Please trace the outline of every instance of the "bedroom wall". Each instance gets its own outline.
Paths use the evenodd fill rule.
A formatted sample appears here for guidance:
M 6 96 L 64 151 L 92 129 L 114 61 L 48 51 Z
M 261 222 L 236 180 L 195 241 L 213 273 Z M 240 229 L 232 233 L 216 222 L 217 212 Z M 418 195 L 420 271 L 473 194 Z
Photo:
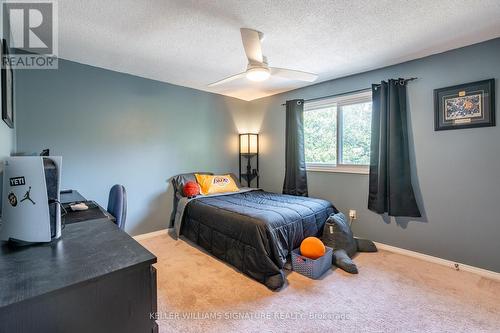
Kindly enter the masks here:
M 37 152 L 50 147 L 52 155 L 63 155 L 62 187 L 76 190 L 106 208 L 110 186 L 117 183 L 124 184 L 128 192 L 128 212 L 126 230 L 134 235 L 166 228 L 170 217 L 172 194 L 168 179 L 175 174 L 199 170 L 218 172 L 236 172 L 238 167 L 237 132 L 246 128 L 236 126 L 244 122 L 246 103 L 240 100 L 146 79 L 64 60 L 60 60 L 58 70 L 30 70 L 20 71 L 16 83 L 17 93 L 17 139 L 18 151 L 26 153 Z M 0 131 L 4 131 L 4 126 L 0 124 Z
M 0 219 L 2 214 L 2 203 L 3 195 L 2 191 L 3 185 L 3 163 L 4 159 L 10 155 L 15 152 L 15 129 L 9 128 L 5 122 L 1 120 L 0 116 Z M 0 112 L 1 115 L 1 109 Z
M 367 210 L 368 175 L 315 172 L 308 172 L 310 195 L 330 200 L 341 210 L 357 209 L 358 219 L 353 226 L 354 233 L 358 236 L 399 247 L 471 265 L 500 272 L 500 262 L 497 255 L 500 251 L 500 219 L 499 214 L 500 182 L 498 160 L 500 153 L 500 126 L 493 127 L 434 132 L 433 89 L 484 79 L 496 78 L 496 110 L 500 109 L 500 38 L 490 41 L 405 63 L 323 83 L 251 102 L 249 110 L 252 116 L 251 130 L 260 132 L 261 146 L 261 184 L 267 190 L 281 192 L 284 174 L 285 112 L 281 104 L 287 100 L 298 98 L 309 99 L 366 88 L 384 79 L 403 77 L 416 77 L 420 78 L 408 85 L 410 145 L 413 185 L 424 217 L 419 219 L 397 219 L 380 216 Z
M 0 118 L 0 217 L 1 215 L 1 210 L 3 178 L 2 170 L 3 168 L 3 160 L 10 155 L 15 152 L 16 146 L 16 138 L 15 129 L 16 125 L 14 123 L 14 129 L 9 128 L 5 122 Z M 1 92 L 3 88 L 0 79 L 0 116 L 1 114 L 1 109 L 2 101 Z M 3 36 L 3 28 L 0 23 L 0 36 Z M 14 80 L 16 77 L 18 71 L 14 71 Z M 14 122 L 16 123 L 16 118 L 16 114 L 14 114 Z M 14 97 L 14 103 L 16 102 Z M 14 108 L 15 110 L 15 103 Z
M 15 150 L 15 130 L 8 127 L 6 123 L 2 120 L 0 120 L 0 161 L 3 161 L 4 158 L 10 156 Z M 1 164 L 0 169 L 1 171 Z
M 4 158 L 10 156 L 15 150 L 16 145 L 16 141 L 15 128 L 11 129 L 1 118 L 2 110 L 2 93 L 3 87 L 0 79 L 0 172 L 3 166 L 2 162 Z M 3 28 L 0 23 L 0 36 L 3 36 L 2 31 Z M 14 77 L 14 81 L 17 76 L 17 71 L 13 72 Z M 14 114 L 14 121 L 16 124 L 16 114 Z M 14 96 L 14 103 L 16 103 L 16 99 Z M 0 178 L 0 185 L 2 180 Z M 15 104 L 14 105 L 14 112 L 15 110 Z M 14 95 L 16 92 L 14 89 Z

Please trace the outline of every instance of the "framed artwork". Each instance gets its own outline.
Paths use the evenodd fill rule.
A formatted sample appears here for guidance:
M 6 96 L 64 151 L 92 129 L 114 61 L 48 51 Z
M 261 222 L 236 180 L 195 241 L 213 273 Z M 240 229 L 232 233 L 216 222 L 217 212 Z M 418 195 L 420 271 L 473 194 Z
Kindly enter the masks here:
M 435 131 L 442 130 L 495 126 L 495 79 L 486 80 L 459 85 L 434 90 L 435 126 Z
M 12 68 L 8 64 L 3 61 L 4 55 L 9 55 L 9 50 L 5 39 L 0 41 L 0 61 L 2 62 L 1 71 L 1 110 L 3 120 L 10 128 L 14 128 L 14 113 L 13 76 L 13 72 Z

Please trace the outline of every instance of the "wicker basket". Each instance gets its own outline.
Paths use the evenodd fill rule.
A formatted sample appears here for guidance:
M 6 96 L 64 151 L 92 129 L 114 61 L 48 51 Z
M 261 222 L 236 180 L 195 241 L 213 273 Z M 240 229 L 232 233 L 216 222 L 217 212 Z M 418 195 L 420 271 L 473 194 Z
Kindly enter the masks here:
M 300 254 L 300 249 L 296 249 L 292 251 L 292 269 L 297 272 L 310 278 L 314 279 L 318 279 L 327 271 L 332 267 L 332 259 L 333 253 L 332 248 L 326 246 L 326 250 L 324 255 L 316 260 L 305 257 Z

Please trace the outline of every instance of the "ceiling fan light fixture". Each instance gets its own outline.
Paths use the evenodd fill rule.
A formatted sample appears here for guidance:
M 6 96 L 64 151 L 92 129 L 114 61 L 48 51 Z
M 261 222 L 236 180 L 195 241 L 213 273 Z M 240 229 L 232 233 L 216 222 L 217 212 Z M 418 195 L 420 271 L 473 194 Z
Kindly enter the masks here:
M 254 67 L 256 68 L 251 68 L 246 71 L 246 78 L 252 81 L 254 81 L 258 82 L 267 80 L 270 76 L 270 72 L 268 68 L 262 67 Z

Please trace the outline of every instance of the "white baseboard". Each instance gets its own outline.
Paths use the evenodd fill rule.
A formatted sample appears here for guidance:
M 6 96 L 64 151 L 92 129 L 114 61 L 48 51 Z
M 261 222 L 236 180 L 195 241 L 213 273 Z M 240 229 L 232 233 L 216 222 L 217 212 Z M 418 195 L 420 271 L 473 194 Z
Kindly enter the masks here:
M 139 235 L 133 236 L 133 238 L 138 241 L 147 239 L 161 235 L 166 235 L 168 231 L 167 230 L 169 229 L 163 229 L 156 231 Z
M 440 258 L 401 248 L 396 247 L 381 243 L 375 242 L 378 249 L 384 250 L 395 253 L 415 258 L 445 266 L 458 271 L 464 271 L 476 274 L 483 277 L 495 280 L 500 281 L 500 273 L 476 267 Z
M 476 274 L 483 277 L 498 281 L 500 281 L 500 273 L 452 261 L 432 256 L 409 250 L 385 244 L 377 242 L 374 242 L 378 249 L 384 250 L 395 253 L 411 257 L 445 266 L 458 271 L 464 271 Z M 156 231 L 152 232 L 133 236 L 136 241 L 148 239 L 161 235 L 165 235 L 168 233 L 168 229 L 163 229 Z

